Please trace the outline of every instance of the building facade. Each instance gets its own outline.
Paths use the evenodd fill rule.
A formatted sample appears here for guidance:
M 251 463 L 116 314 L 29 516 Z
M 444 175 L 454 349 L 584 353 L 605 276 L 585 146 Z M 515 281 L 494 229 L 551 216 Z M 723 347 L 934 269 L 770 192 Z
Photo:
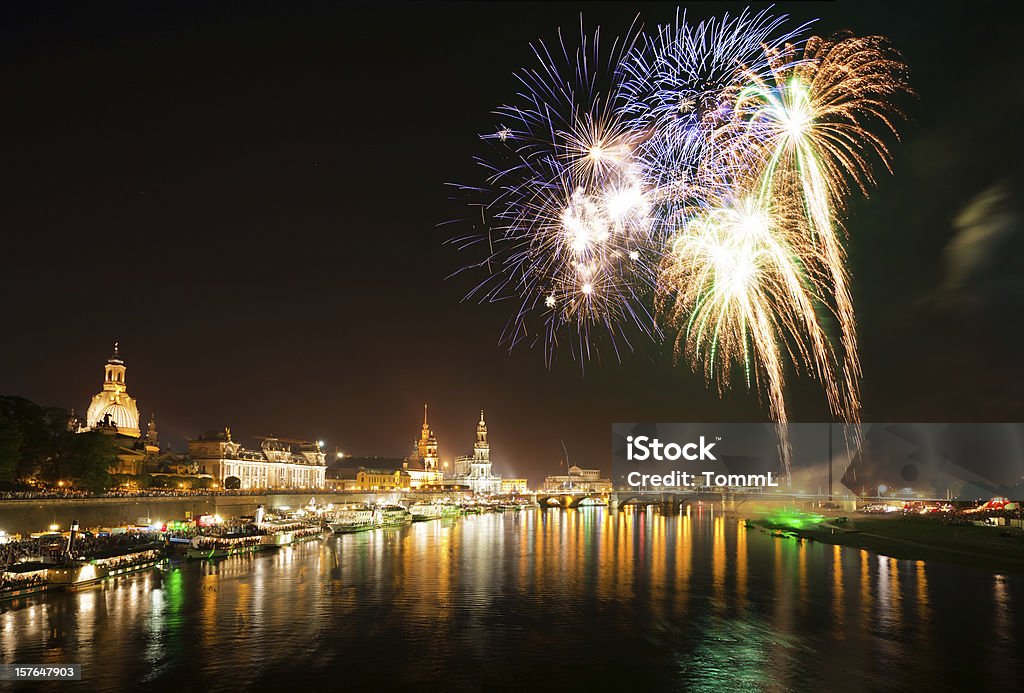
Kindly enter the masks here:
M 452 475 L 446 478 L 446 483 L 465 486 L 475 493 L 486 494 L 494 494 L 501 493 L 501 476 L 493 474 L 488 439 L 488 432 L 483 409 L 477 426 L 476 437 L 472 456 L 461 456 L 455 459 L 454 471 Z
M 400 469 L 393 470 L 372 468 L 360 468 L 356 474 L 356 481 L 355 490 L 362 491 L 400 491 L 409 489 L 411 482 L 410 476 L 407 471 Z
M 232 439 L 230 428 L 226 428 L 222 431 L 214 431 L 189 442 L 189 456 L 198 466 L 198 473 L 210 475 L 226 488 L 237 487 L 243 489 L 325 489 L 325 475 L 326 469 L 325 454 L 315 442 L 270 438 L 261 438 L 260 449 L 248 450 Z
M 103 428 L 108 430 L 113 429 L 120 435 L 135 438 L 141 438 L 139 411 L 135 400 L 126 392 L 126 366 L 119 354 L 119 344 L 115 342 L 113 353 L 104 366 L 104 379 L 101 391 L 93 397 L 87 410 L 85 424 L 79 428 L 79 433 Z
M 104 377 L 101 391 L 93 396 L 87 409 L 84 423 L 73 419 L 71 429 L 79 433 L 98 432 L 113 438 L 115 448 L 116 462 L 110 466 L 110 473 L 117 475 L 140 475 L 158 468 L 163 455 L 158 444 L 155 417 L 151 418 L 145 434 L 141 432 L 139 411 L 136 401 L 128 394 L 126 384 L 126 366 L 119 353 L 119 343 L 115 343 L 113 350 L 104 367 Z
M 602 478 L 599 469 L 583 469 L 574 465 L 569 468 L 567 475 L 555 475 L 546 477 L 543 487 L 544 491 L 578 490 L 603 493 L 612 491 L 612 484 L 610 479 Z
M 414 443 L 412 453 L 405 459 L 403 467 L 409 478 L 410 488 L 418 488 L 431 485 L 438 485 L 443 483 L 443 473 L 440 467 L 437 439 L 428 422 L 428 405 L 424 403 L 424 416 L 419 439 Z
M 524 478 L 504 478 L 501 480 L 500 489 L 502 494 L 529 493 L 528 480 Z

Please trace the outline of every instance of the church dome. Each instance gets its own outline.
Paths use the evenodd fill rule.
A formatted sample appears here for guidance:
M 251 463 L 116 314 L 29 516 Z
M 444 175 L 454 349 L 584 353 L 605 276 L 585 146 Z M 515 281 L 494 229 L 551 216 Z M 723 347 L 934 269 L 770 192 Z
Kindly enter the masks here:
M 102 390 L 94 396 L 88 408 L 85 425 L 80 431 L 94 430 L 108 422 L 116 427 L 119 434 L 137 438 L 141 436 L 139 428 L 140 418 L 136 401 L 127 393 L 125 376 L 126 368 L 119 354 L 118 346 L 115 342 L 114 352 L 105 365 Z
M 119 403 L 113 402 L 102 409 L 98 412 L 97 423 L 101 424 L 107 420 L 107 416 L 109 416 L 109 422 L 113 424 L 121 431 L 137 431 L 139 427 L 138 413 Z

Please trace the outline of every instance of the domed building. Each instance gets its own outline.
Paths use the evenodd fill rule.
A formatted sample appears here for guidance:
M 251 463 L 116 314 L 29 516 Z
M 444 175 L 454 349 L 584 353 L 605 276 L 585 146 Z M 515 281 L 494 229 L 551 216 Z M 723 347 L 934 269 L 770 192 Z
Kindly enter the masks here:
M 119 344 L 115 343 L 113 353 L 106 363 L 104 370 L 105 374 L 102 390 L 93 397 L 87 411 L 84 430 L 95 430 L 102 427 L 115 428 L 118 434 L 140 439 L 141 433 L 139 425 L 140 417 L 136 401 L 128 395 L 126 388 L 126 367 L 119 355 Z

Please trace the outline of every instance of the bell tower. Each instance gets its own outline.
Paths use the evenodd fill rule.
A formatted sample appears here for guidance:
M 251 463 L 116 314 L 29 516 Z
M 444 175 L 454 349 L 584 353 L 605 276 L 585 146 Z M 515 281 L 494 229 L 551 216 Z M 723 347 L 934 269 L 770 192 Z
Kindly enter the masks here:
M 474 444 L 474 462 L 478 463 L 485 462 L 489 462 L 489 445 L 487 439 L 487 427 L 484 415 L 484 410 L 481 410 L 480 420 L 477 425 L 476 434 L 476 441 Z
M 118 393 L 122 393 L 126 391 L 126 385 L 125 381 L 126 373 L 126 368 L 124 362 L 120 357 L 119 352 L 119 342 L 115 342 L 112 355 L 108 359 L 105 365 L 105 375 L 104 379 L 103 390 Z
M 428 406 L 426 402 L 424 405 L 424 416 L 420 438 L 417 444 L 417 455 L 427 470 L 436 470 L 438 466 L 438 446 L 436 438 L 428 423 Z

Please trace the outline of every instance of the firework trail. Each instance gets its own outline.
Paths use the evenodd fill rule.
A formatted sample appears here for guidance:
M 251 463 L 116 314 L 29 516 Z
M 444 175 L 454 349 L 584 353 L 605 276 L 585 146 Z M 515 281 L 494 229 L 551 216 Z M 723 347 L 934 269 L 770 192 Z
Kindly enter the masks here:
M 883 37 L 856 37 L 846 34 L 827 39 L 811 36 L 802 52 L 792 45 L 766 50 L 770 71 L 746 71 L 741 78 L 744 85 L 736 95 L 731 120 L 711 133 L 719 157 L 728 162 L 722 168 L 752 173 L 756 179 L 756 194 L 763 205 L 794 205 L 803 217 L 790 222 L 801 230 L 808 247 L 792 256 L 802 267 L 822 307 L 835 316 L 840 332 L 839 343 L 813 352 L 813 369 L 824 386 L 832 412 L 846 421 L 859 421 L 859 380 L 861 373 L 857 351 L 854 312 L 850 290 L 841 219 L 851 193 L 851 183 L 865 194 L 874 180 L 870 159 L 878 159 L 889 169 L 891 157 L 878 130 L 896 134 L 895 119 L 903 116 L 897 103 L 911 91 L 900 58 Z
M 556 51 L 541 43 L 533 49 L 539 66 L 520 72 L 518 102 L 498 108 L 499 128 L 483 138 L 497 146 L 499 157 L 483 161 L 490 175 L 483 189 L 490 275 L 471 295 L 485 302 L 510 298 L 517 305 L 504 337 L 511 348 L 524 340 L 543 340 L 549 360 L 566 339 L 581 363 L 592 356 L 591 345 L 606 335 L 618 354 L 619 344 L 631 347 L 626 328 L 657 339 L 662 328 L 674 335 L 675 352 L 722 392 L 739 382 L 763 395 L 780 433 L 780 452 L 788 475 L 786 374 L 791 369 L 819 380 L 834 417 L 858 423 L 860 366 L 842 220 L 853 191 L 868 192 L 877 162 L 892 170 L 886 140 L 903 116 L 898 104 L 912 93 L 901 57 L 882 36 L 805 37 L 808 25 L 787 29 L 787 17 L 747 11 L 690 25 L 684 13 L 647 35 L 632 29 L 604 55 L 582 29 L 580 49 L 568 50 L 560 34 Z M 461 240 L 466 248 L 483 237 Z
M 650 205 L 633 153 L 638 138 L 612 107 L 621 57 L 635 38 L 615 41 L 606 56 L 601 51 L 598 31 L 589 37 L 581 25 L 580 48 L 571 50 L 560 33 L 556 46 L 540 43 L 533 47 L 537 65 L 516 74 L 521 87 L 517 102 L 497 108 L 498 129 L 482 137 L 496 146 L 495 160 L 480 160 L 489 172 L 482 211 L 489 224 L 487 264 L 495 271 L 469 295 L 487 303 L 511 298 L 516 307 L 501 340 L 512 347 L 525 340 L 532 343 L 542 339 L 549 362 L 562 340 L 582 363 L 594 356 L 593 344 L 604 336 L 617 355 L 621 345 L 630 347 L 630 327 L 648 337 L 655 335 L 655 321 L 648 307 L 657 276 L 661 244 L 654 241 Z M 464 249 L 484 240 L 478 236 L 457 240 Z
M 748 75 L 763 76 L 770 74 L 769 52 L 777 50 L 800 37 L 806 26 L 785 30 L 786 16 L 772 16 L 768 9 L 755 13 L 745 10 L 735 17 L 728 14 L 692 25 L 678 11 L 674 23 L 660 26 L 650 35 L 644 35 L 624 60 L 622 85 L 618 93 L 619 106 L 630 128 L 647 134 L 636 155 L 644 170 L 644 178 L 663 204 L 663 210 L 671 211 L 728 182 L 723 158 L 716 156 L 712 134 L 732 116 L 735 93 Z M 663 222 L 665 230 L 671 232 L 671 216 Z

